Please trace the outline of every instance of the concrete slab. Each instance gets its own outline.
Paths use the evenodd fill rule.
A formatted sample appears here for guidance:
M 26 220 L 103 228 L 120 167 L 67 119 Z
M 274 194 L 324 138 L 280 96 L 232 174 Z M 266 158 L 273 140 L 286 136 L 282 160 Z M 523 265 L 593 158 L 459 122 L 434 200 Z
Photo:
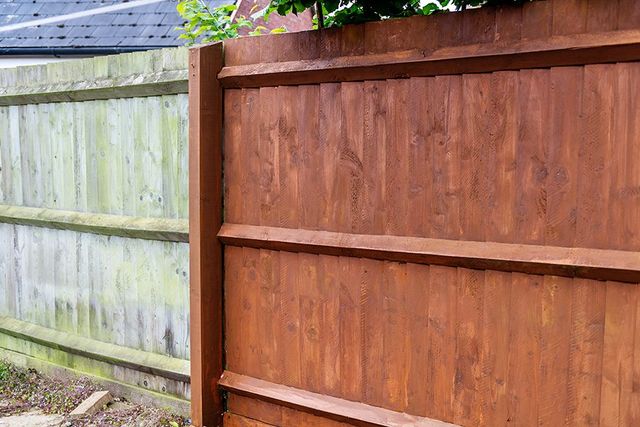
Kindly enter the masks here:
M 63 421 L 63 417 L 59 415 L 46 415 L 38 411 L 32 411 L 26 413 L 0 418 L 0 427 L 60 427 Z

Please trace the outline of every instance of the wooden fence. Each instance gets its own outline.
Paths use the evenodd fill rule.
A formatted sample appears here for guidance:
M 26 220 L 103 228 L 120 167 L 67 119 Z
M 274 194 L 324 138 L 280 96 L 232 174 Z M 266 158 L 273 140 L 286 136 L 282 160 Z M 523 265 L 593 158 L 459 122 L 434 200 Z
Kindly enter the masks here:
M 640 3 L 632 0 L 547 0 L 506 8 L 489 8 L 346 27 L 342 29 L 234 40 L 191 50 L 191 148 L 192 242 L 192 295 L 193 383 L 194 425 L 219 425 L 223 410 L 225 426 L 441 425 L 490 426 L 517 425 L 640 425 L 640 63 Z M 227 394 L 226 408 L 218 399 L 216 385 Z M 218 306 L 224 293 L 224 318 Z
M 70 368 L 97 376 L 125 393 L 142 389 L 165 395 L 163 402 L 188 411 L 189 386 L 188 225 L 188 143 L 187 49 L 167 50 L 102 57 L 0 71 L 0 337 L 1 357 L 42 369 Z

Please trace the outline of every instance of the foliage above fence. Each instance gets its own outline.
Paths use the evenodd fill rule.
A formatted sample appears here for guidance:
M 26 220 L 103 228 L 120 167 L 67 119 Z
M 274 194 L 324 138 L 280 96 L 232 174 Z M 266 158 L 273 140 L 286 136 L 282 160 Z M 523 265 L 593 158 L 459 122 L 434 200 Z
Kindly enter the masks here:
M 391 1 L 381 0 L 326 0 L 322 1 L 310 0 L 272 0 L 266 8 L 257 10 L 250 17 L 232 14 L 238 7 L 234 5 L 225 5 L 214 8 L 210 7 L 201 0 L 181 0 L 177 7 L 178 12 L 185 20 L 185 24 L 179 28 L 184 33 L 179 37 L 186 39 L 188 43 L 216 41 L 239 37 L 241 28 L 251 28 L 249 35 L 261 35 L 267 28 L 254 25 L 255 20 L 261 18 L 268 19 L 269 15 L 275 12 L 283 16 L 301 13 L 309 9 L 314 13 L 314 27 L 338 27 L 349 24 L 420 15 L 429 15 L 435 12 L 464 9 L 469 6 L 476 7 L 487 5 L 515 5 L 531 0 L 395 0 Z M 270 31 L 273 33 L 286 32 L 285 26 Z
M 320 1 L 308 0 L 271 0 L 270 10 L 275 10 L 282 15 L 292 13 L 296 14 L 313 7 L 317 13 L 317 17 L 319 26 L 341 26 L 347 24 L 382 20 L 397 17 L 405 17 L 417 15 L 429 15 L 438 11 L 449 10 L 453 7 L 460 10 L 470 6 L 496 5 L 503 4 L 518 4 L 528 0 L 430 0 L 426 2 L 422 0 L 395 0 L 391 1 L 383 0 L 324 0 Z

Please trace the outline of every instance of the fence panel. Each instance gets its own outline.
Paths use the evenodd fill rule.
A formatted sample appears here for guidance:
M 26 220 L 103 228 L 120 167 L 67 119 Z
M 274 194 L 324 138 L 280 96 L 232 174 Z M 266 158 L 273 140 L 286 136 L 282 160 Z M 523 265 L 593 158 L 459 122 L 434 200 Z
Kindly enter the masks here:
M 0 304 L 0 345 L 3 357 L 44 369 L 58 365 L 93 374 L 99 378 L 161 393 L 166 403 L 188 411 L 189 385 L 189 349 L 188 140 L 187 49 L 170 49 L 159 51 L 101 57 L 0 71 L 0 222 L 2 298 Z
M 225 63 L 217 78 L 224 89 L 224 221 L 218 237 L 224 244 L 224 274 L 226 371 L 217 382 L 228 394 L 226 425 L 470 425 L 636 425 L 640 395 L 634 386 L 639 353 L 640 205 L 637 158 L 639 129 L 637 97 L 640 81 L 640 23 L 634 2 L 548 0 L 528 3 L 516 8 L 488 8 L 303 33 L 225 41 Z

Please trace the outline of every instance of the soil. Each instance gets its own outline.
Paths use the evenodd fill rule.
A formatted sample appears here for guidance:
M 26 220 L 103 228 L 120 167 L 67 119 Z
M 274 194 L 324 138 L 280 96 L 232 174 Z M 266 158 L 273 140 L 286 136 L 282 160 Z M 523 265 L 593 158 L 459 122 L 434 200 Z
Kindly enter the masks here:
M 110 426 L 133 427 L 182 427 L 191 425 L 189 420 L 170 413 L 163 409 L 133 404 L 117 397 L 108 405 L 94 415 L 77 418 L 72 418 L 67 415 L 85 399 L 100 388 L 87 378 L 79 378 L 72 380 L 62 380 L 47 377 L 32 369 L 21 369 L 0 360 L 0 427 L 105 427 Z

